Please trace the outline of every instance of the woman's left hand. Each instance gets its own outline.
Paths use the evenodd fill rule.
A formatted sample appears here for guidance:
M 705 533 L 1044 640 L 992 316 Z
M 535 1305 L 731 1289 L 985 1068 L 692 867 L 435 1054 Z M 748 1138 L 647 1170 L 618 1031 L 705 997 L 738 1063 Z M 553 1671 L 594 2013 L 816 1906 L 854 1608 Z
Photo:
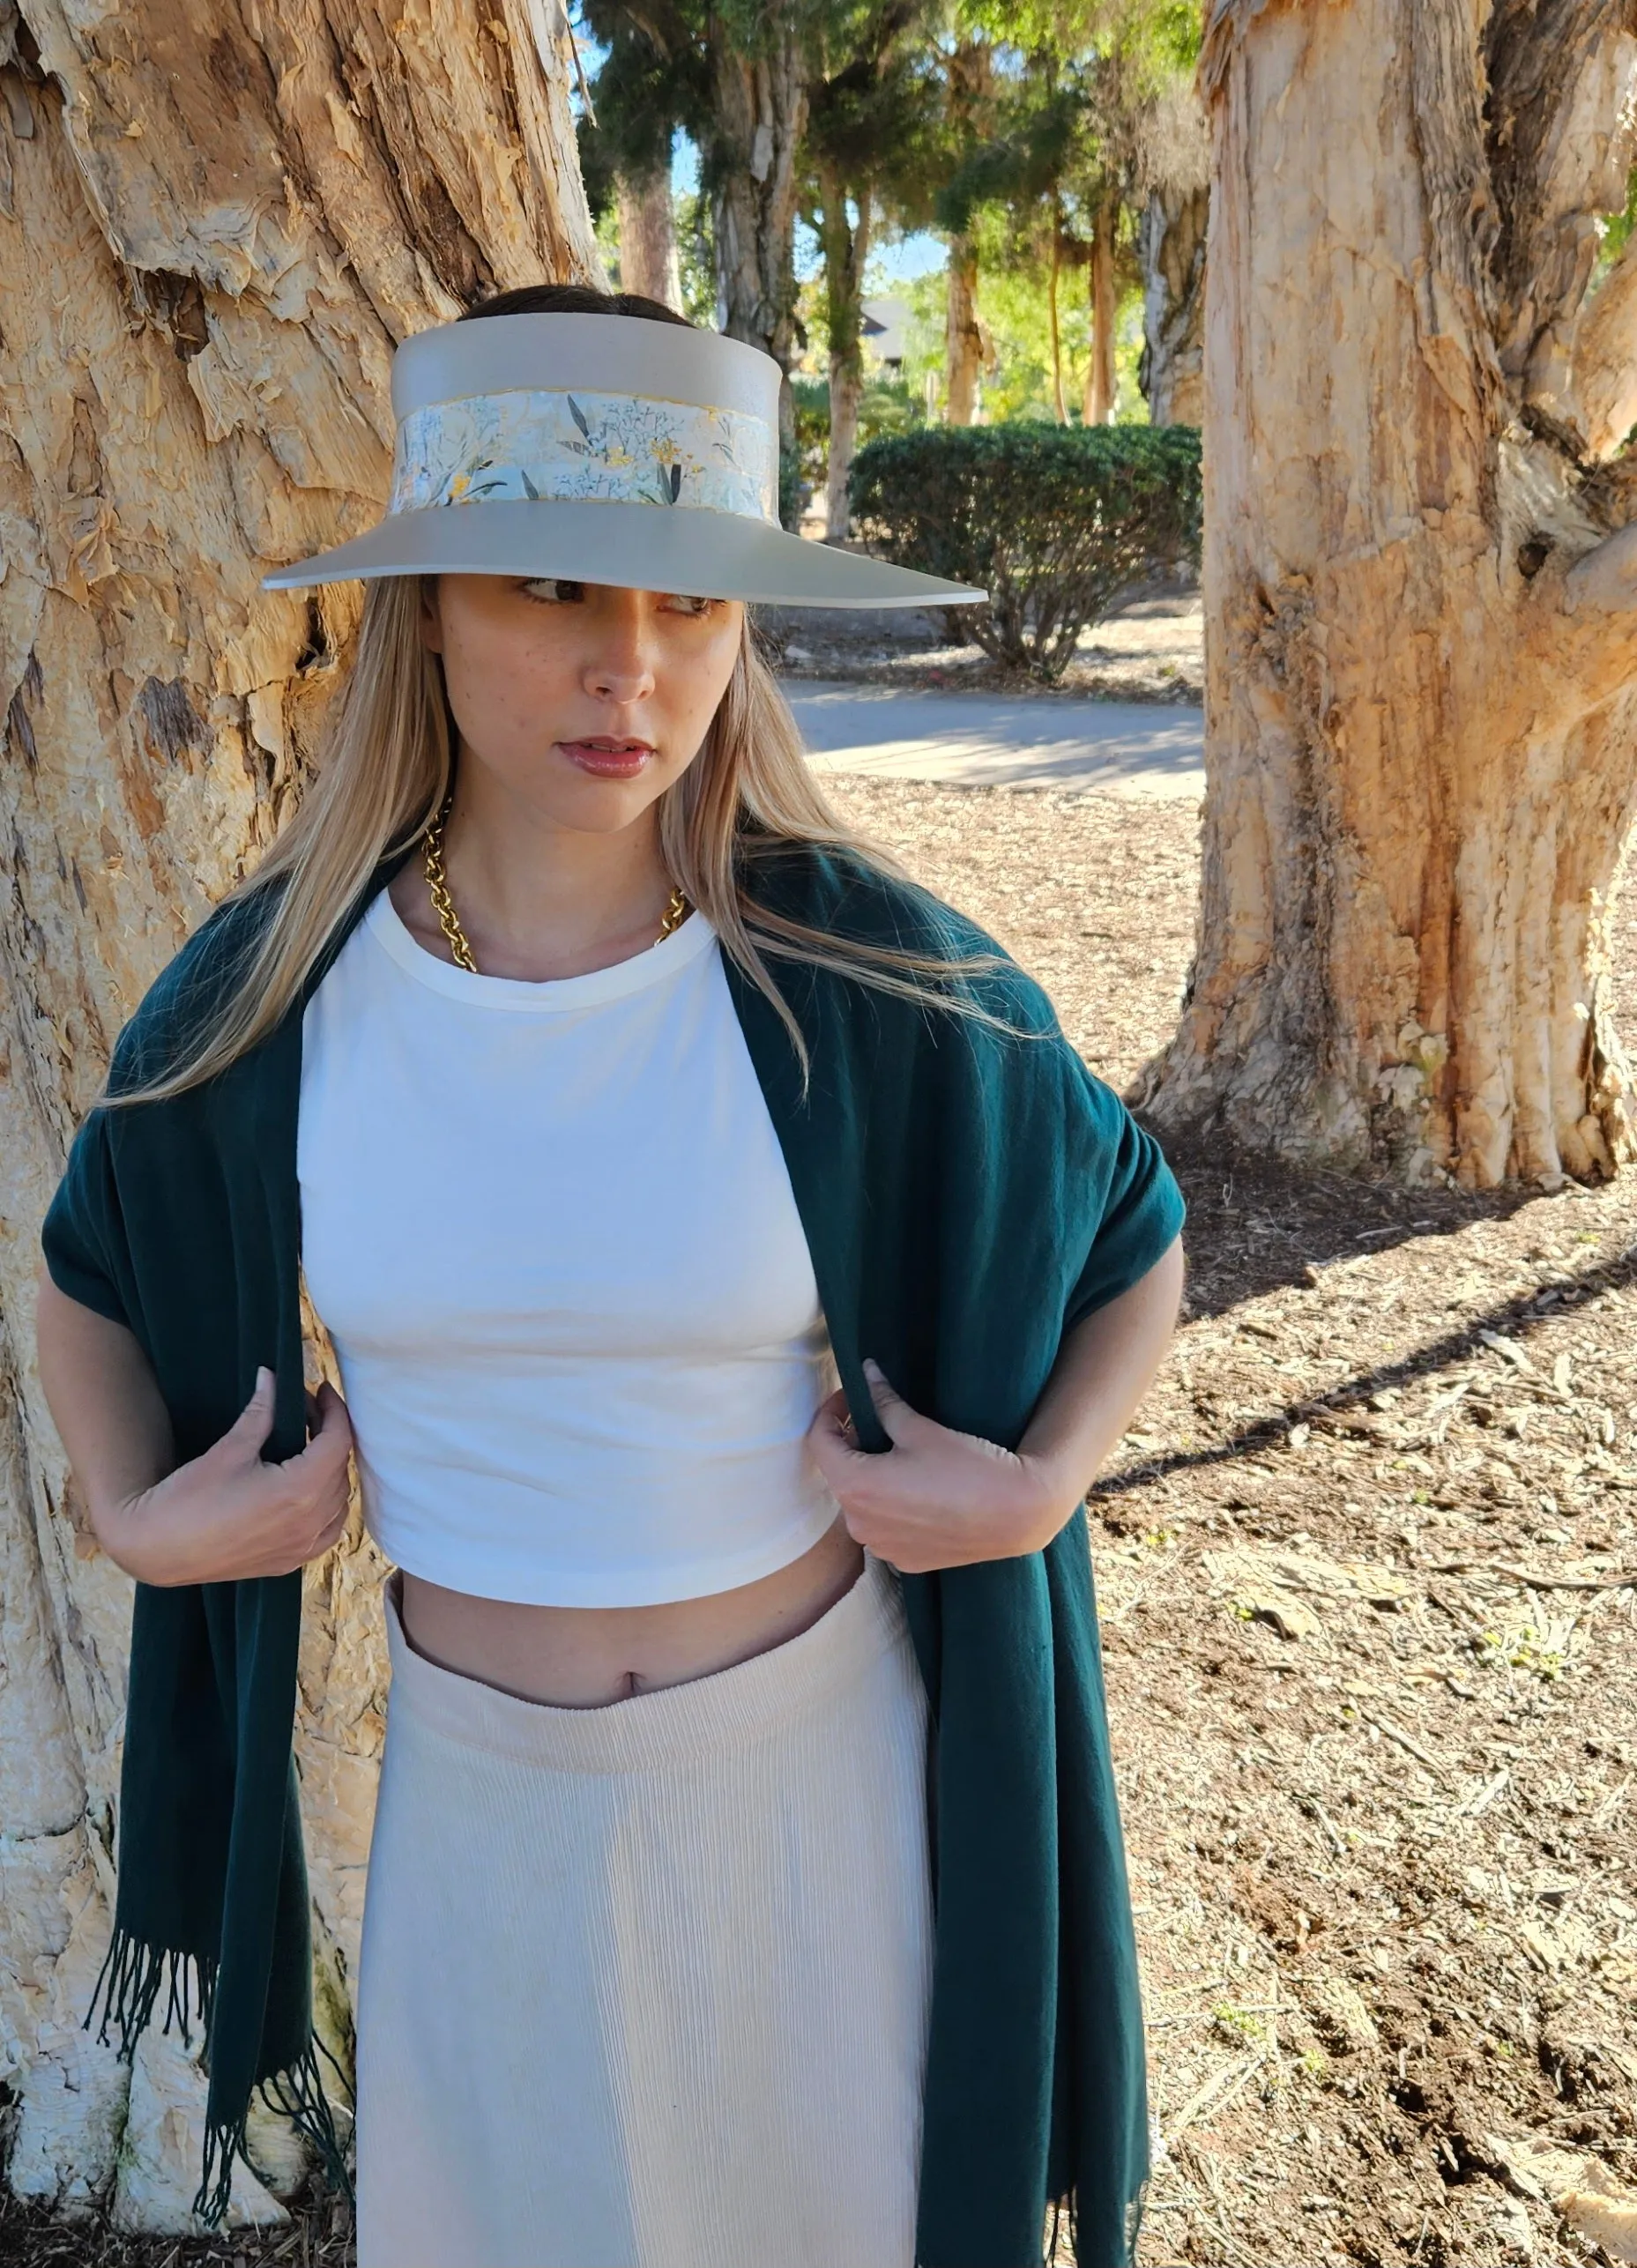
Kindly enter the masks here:
M 871 1361 L 864 1365 L 876 1413 L 894 1445 L 889 1452 L 868 1453 L 855 1446 L 844 1391 L 839 1387 L 821 1403 L 808 1429 L 808 1439 L 820 1471 L 840 1503 L 847 1528 L 855 1540 L 900 1573 L 915 1573 L 1024 1554 L 1043 1548 L 1070 1518 L 1078 1498 L 1041 1462 L 976 1436 L 951 1430 L 910 1408 Z

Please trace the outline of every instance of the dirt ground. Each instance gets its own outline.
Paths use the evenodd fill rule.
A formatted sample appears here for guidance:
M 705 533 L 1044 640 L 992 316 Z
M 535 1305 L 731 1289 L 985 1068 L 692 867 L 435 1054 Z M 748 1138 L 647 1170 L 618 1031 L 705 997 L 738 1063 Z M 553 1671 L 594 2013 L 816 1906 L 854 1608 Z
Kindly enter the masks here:
M 1080 694 L 1120 702 L 1202 702 L 1202 613 L 1197 587 L 1187 582 L 1153 585 L 1081 634 L 1074 656 L 1058 685 L 1051 688 L 1000 666 L 974 644 L 951 642 L 949 629 L 961 613 L 911 609 L 758 609 L 757 621 L 785 674 L 793 679 L 848 680 L 923 688 L 997 692 L 1050 700 L 1054 694 Z
M 1215 1147 L 1172 1149 L 1190 1204 L 1187 1312 L 1141 1418 L 1092 1494 L 1093 1535 L 1108 1684 L 1142 1953 L 1158 2145 L 1142 2268 L 1494 2268 L 1637 2261 L 1637 1902 L 1631 1820 L 1637 1774 L 1637 1173 L 1605 1189 L 1492 1199 L 1280 1173 Z M 1198 822 L 1188 805 L 848 778 L 830 792 L 1041 977 L 1090 1064 L 1123 1087 L 1171 1029 L 1192 945 Z M 0 2206 L 0 2260 L 157 2268 L 204 2260 L 343 2268 L 351 2252 L 327 2212 L 270 2237 L 140 2245 L 35 2227 L 16 2205 Z M 1637 1028 L 1637 921 L 1619 940 L 1626 1029 Z

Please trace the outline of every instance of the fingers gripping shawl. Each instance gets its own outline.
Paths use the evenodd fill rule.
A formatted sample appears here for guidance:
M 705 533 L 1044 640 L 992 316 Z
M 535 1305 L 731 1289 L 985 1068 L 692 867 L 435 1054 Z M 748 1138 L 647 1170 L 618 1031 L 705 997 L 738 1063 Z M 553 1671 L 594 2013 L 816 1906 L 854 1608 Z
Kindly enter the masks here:
M 1141 2007 L 1082 1510 L 1042 1553 L 901 1580 L 934 1726 L 928 1783 L 937 1928 L 917 2243 L 917 2268 L 1038 2268 L 1047 2205 L 1068 2210 L 1082 2268 L 1127 2268 L 1148 2168 Z M 728 984 L 791 1176 L 841 1379 L 862 1446 L 889 1449 L 860 1366 L 872 1355 L 911 1404 L 948 1425 L 1016 1447 L 1068 1327 L 1145 1275 L 1178 1233 L 1182 1203 L 1157 1149 L 1063 1039 L 1047 997 L 1016 964 L 974 983 L 982 999 L 1032 1037 L 1008 1036 L 770 956 L 813 1057 L 810 1092 L 772 1005 L 725 956 Z M 265 1580 L 137 1591 L 123 1768 L 111 2011 L 130 2045 L 152 2010 L 163 1964 L 184 1969 L 207 2010 L 208 2134 L 199 2211 L 220 2220 L 252 2087 L 285 2101 L 333 2167 L 339 2163 L 312 2041 L 307 1890 L 292 1756 L 300 1573 Z M 279 1030 L 218 1080 L 168 1102 L 91 1116 L 79 1132 L 41 1238 L 57 1285 L 137 1333 L 173 1416 L 179 1461 L 198 1454 L 234 1423 L 264 1362 L 278 1375 L 270 1458 L 292 1455 L 305 1439 L 295 1157 L 301 1010 L 398 858 L 379 867 Z M 837 934 L 956 953 L 995 948 L 985 933 L 922 889 L 877 877 L 851 854 L 749 838 L 744 878 L 754 901 Z M 187 1017 L 220 995 L 259 914 L 255 896 L 213 915 L 156 982 L 115 1050 L 115 1081 L 164 1057 Z

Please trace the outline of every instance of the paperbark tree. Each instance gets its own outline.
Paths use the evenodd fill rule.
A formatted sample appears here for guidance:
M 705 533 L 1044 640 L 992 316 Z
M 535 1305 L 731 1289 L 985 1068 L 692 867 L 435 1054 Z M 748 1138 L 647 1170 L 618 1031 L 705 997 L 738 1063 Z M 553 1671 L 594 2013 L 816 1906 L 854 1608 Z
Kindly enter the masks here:
M 78 2026 L 109 1930 L 130 1581 L 96 1549 L 40 1393 L 32 1346 L 37 1229 L 77 1119 L 99 1083 L 115 1031 L 147 984 L 227 884 L 256 859 L 291 802 L 355 616 L 356 590 L 263 594 L 261 572 L 366 526 L 383 500 L 391 457 L 390 351 L 406 332 L 454 315 L 485 286 L 600 277 L 573 154 L 564 19 L 536 0 L 135 1 L 85 11 L 56 0 L 0 1 L 0 1819 L 6 1893 L 0 1909 L 0 2059 L 11 2187 L 72 2212 L 107 2195 L 127 2227 L 185 2230 L 197 2178 L 204 2081 L 156 2018 L 130 2070 Z M 312 1881 L 320 2027 L 344 2063 L 386 1674 L 376 1592 L 383 1571 L 355 1515 L 345 1542 L 308 1573 L 297 1734 Z M 299 2169 L 293 2136 L 258 2108 L 251 2140 L 275 2189 Z M 242 2176 L 231 2218 L 283 2216 L 274 2195 Z
M 1083 421 L 1087 424 L 1112 421 L 1116 391 L 1115 330 L 1116 318 L 1115 235 L 1119 206 L 1112 191 L 1105 194 L 1097 209 L 1088 268 L 1090 283 L 1090 346 L 1083 390 Z
M 1137 217 L 1135 249 L 1143 296 L 1144 342 L 1137 375 L 1154 424 L 1200 424 L 1202 413 L 1203 316 L 1210 158 L 1209 134 L 1187 43 L 1182 41 L 1169 53 L 1170 70 L 1157 73 L 1135 110 L 1129 130 L 1131 205 Z
M 1216 1122 L 1246 1141 L 1293 1156 L 1481 1185 L 1606 1176 L 1631 1148 L 1627 1079 L 1607 1005 L 1607 914 L 1637 791 L 1637 551 L 1632 458 L 1611 451 L 1630 411 L 1634 300 L 1626 269 L 1586 305 L 1597 242 L 1595 215 L 1624 205 L 1637 61 L 1631 7 L 1607 0 L 1209 0 L 1201 71 L 1213 142 L 1205 363 L 1208 798 L 1199 946 L 1177 1036 L 1148 1082 L 1149 1105 L 1164 1123 Z
M 978 256 L 972 236 L 965 228 L 949 231 L 946 291 L 945 370 L 945 420 L 951 425 L 971 425 L 977 412 L 978 383 L 984 359 L 984 339 L 977 310 Z M 988 41 L 976 37 L 959 38 L 949 53 L 945 71 L 948 129 L 954 147 L 971 144 L 985 132 L 993 94 L 993 54 Z
M 616 186 L 621 288 L 651 296 L 681 313 L 681 283 L 669 175 L 656 171 L 638 180 L 622 175 Z
M 867 185 L 858 192 L 856 220 L 849 215 L 846 190 L 837 167 L 830 166 L 819 168 L 821 231 L 830 320 L 829 367 L 829 429 L 825 499 L 827 540 L 845 540 L 849 532 L 848 476 L 855 450 L 864 380 L 861 339 L 863 282 L 870 240 L 871 197 Z
M 1203 314 L 1209 187 L 1166 184 L 1151 189 L 1138 222 L 1138 256 L 1143 279 L 1144 346 L 1140 374 L 1153 424 L 1201 424 L 1203 410 Z
M 951 425 L 970 426 L 974 420 L 978 401 L 978 387 L 983 362 L 983 338 L 976 306 L 978 261 L 971 236 L 959 232 L 949 237 L 946 276 L 945 421 Z

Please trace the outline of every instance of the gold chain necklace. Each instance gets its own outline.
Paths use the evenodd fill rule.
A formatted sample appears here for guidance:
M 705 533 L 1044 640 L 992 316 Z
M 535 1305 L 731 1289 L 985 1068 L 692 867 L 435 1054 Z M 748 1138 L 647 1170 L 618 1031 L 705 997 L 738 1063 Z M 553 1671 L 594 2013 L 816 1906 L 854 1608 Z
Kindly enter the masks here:
M 443 856 L 443 826 L 450 805 L 446 799 L 425 837 L 424 866 L 431 897 L 443 931 L 458 964 L 472 973 L 480 973 L 472 948 L 456 913 L 447 881 Z M 690 911 L 689 903 L 679 885 L 672 888 L 656 944 L 673 933 Z

